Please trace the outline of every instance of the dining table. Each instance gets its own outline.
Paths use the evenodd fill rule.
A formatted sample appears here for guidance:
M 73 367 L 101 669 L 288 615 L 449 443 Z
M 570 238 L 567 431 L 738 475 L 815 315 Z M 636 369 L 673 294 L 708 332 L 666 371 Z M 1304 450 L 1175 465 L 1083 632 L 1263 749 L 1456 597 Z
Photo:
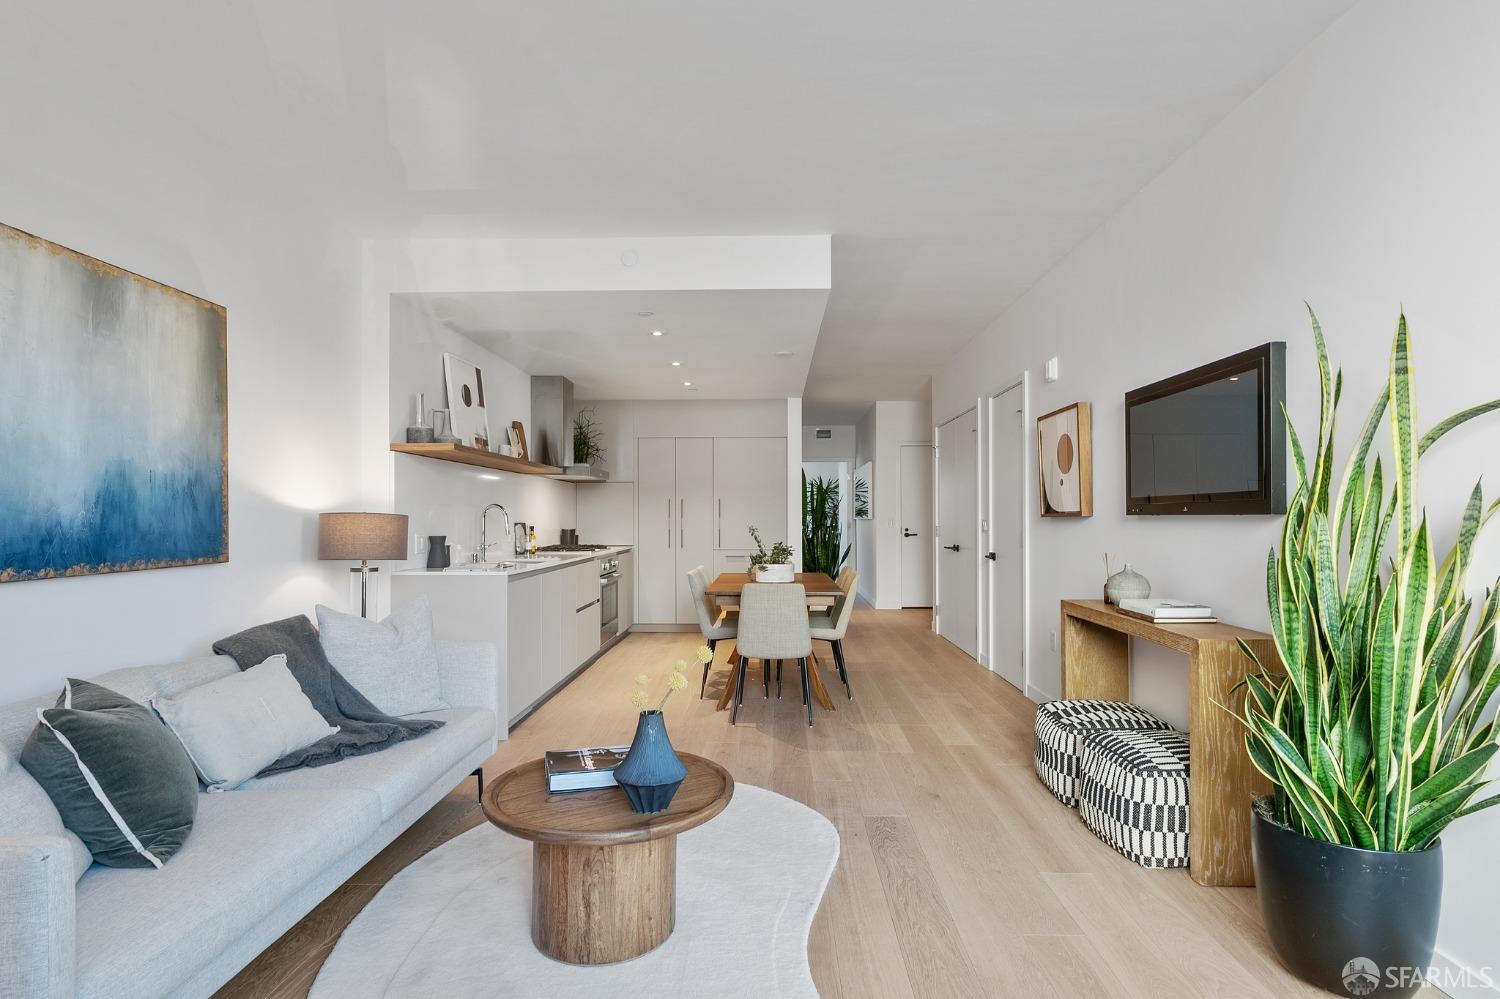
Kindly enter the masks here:
M 822 610 L 832 607 L 836 600 L 844 594 L 834 579 L 823 572 L 799 572 L 794 575 L 794 582 L 801 584 L 805 591 L 807 604 L 810 610 Z M 706 593 L 714 599 L 721 609 L 721 619 L 729 610 L 738 606 L 742 588 L 751 581 L 747 572 L 726 572 L 718 575 L 706 588 Z M 829 711 L 837 710 L 822 680 L 815 655 L 809 655 L 809 679 L 814 697 L 823 708 Z M 733 699 L 734 683 L 731 678 L 721 693 L 716 710 L 726 710 Z M 729 660 L 732 677 L 738 661 L 738 648 L 730 649 Z

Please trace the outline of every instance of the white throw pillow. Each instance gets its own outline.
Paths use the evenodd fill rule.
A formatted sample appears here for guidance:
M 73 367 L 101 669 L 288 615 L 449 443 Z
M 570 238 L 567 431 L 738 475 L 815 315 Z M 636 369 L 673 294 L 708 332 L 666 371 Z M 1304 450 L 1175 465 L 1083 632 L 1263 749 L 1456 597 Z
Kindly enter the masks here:
M 381 711 L 396 717 L 448 708 L 441 698 L 438 665 L 434 642 L 430 606 L 425 594 L 395 610 L 386 620 L 377 622 L 317 605 L 316 611 L 322 647 L 332 666 Z
M 152 696 L 148 702 L 183 745 L 209 791 L 224 791 L 238 786 L 280 758 L 337 732 L 316 710 L 290 671 L 285 654 L 278 654 L 249 669 L 193 688 L 175 697 Z

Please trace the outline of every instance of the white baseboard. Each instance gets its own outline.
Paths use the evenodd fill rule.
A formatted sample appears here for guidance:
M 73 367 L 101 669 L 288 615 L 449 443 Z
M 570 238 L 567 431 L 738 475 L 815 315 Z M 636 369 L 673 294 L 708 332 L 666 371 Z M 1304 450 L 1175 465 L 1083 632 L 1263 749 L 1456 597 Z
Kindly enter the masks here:
M 1034 702 L 1039 704 L 1047 701 L 1059 699 L 1057 695 L 1052 694 L 1028 683 L 1025 692 L 1027 697 Z

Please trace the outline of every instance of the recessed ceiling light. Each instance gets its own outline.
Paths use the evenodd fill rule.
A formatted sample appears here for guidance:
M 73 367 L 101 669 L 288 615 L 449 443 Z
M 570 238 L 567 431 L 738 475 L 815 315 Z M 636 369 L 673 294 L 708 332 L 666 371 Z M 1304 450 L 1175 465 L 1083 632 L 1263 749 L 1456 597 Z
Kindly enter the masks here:
M 681 362 L 675 360 L 671 362 L 671 366 L 676 367 L 681 367 Z
M 683 384 L 686 387 L 692 387 L 693 383 L 690 381 L 684 381 Z
M 779 350 L 775 352 L 775 356 L 780 357 L 790 357 L 794 355 L 794 352 L 789 350 Z
M 638 317 L 644 318 L 648 318 L 654 316 L 654 312 L 647 310 L 637 312 Z
M 652 330 L 650 334 L 654 337 L 661 337 L 665 335 L 663 330 Z

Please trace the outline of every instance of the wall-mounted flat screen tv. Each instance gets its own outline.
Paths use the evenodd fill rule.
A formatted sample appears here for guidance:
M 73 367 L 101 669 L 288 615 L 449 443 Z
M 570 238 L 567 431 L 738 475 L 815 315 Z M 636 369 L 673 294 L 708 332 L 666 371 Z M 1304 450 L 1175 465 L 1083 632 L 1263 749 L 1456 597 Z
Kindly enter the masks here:
M 1286 511 L 1284 342 L 1272 342 L 1134 390 L 1126 394 L 1127 513 L 1140 515 L 1249 514 L 1278 514 Z

